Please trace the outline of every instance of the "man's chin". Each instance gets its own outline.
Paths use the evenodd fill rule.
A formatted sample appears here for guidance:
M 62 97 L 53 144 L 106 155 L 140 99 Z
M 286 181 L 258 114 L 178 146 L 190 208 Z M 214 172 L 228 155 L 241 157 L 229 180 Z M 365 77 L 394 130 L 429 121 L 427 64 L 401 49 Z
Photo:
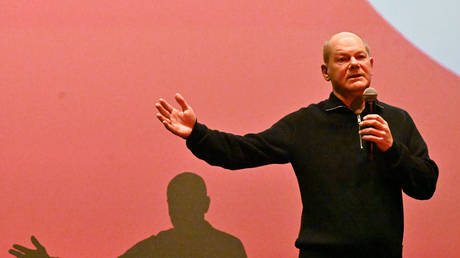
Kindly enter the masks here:
M 346 87 L 349 89 L 353 91 L 363 91 L 370 86 L 370 83 L 366 81 L 367 82 L 362 81 L 358 81 L 358 82 L 353 83 L 348 86 L 350 87 Z

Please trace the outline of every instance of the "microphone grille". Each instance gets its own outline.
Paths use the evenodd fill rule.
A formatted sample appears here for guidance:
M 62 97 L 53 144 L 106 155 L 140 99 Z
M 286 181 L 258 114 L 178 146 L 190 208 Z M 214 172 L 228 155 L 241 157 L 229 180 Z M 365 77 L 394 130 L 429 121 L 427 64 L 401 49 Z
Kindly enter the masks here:
M 369 87 L 368 89 L 367 87 L 363 93 L 363 97 L 364 101 L 368 102 L 371 101 L 375 101 L 377 98 L 377 91 L 373 88 Z

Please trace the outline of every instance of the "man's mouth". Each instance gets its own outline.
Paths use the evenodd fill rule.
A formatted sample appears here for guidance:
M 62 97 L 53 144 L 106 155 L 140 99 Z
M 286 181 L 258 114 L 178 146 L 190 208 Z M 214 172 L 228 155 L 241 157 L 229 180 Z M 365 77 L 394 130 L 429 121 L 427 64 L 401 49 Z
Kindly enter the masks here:
M 358 78 L 363 76 L 360 74 L 354 74 L 347 77 L 350 78 Z

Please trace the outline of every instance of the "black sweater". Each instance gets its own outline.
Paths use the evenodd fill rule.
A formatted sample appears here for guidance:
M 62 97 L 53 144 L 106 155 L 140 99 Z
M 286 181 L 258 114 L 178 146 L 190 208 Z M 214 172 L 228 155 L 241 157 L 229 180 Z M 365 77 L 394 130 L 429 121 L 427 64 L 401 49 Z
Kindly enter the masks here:
M 376 147 L 374 160 L 370 161 L 365 149 L 361 148 L 357 115 L 343 104 L 332 92 L 329 99 L 294 112 L 284 117 L 270 128 L 260 133 L 240 136 L 208 129 L 204 124 L 196 123 L 193 132 L 187 140 L 187 146 L 196 156 L 212 165 L 220 166 L 232 170 L 259 166 L 274 163 L 291 163 L 299 183 L 303 207 L 300 233 L 295 245 L 302 250 L 317 250 L 335 248 L 340 249 L 345 248 L 358 249 L 369 246 L 401 254 L 403 229 L 403 213 L 401 188 L 407 195 L 417 199 L 429 199 L 434 193 L 439 170 L 435 163 L 429 158 L 427 148 L 412 119 L 406 111 L 380 102 L 377 103 L 377 113 L 388 122 L 394 141 L 392 147 L 382 154 Z M 361 116 L 366 115 L 367 107 Z

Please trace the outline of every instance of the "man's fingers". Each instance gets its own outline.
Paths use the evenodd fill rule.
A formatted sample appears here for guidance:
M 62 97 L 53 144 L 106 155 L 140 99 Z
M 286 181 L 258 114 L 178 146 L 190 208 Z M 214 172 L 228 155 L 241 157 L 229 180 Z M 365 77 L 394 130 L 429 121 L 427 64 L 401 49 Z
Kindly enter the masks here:
M 368 127 L 370 128 L 366 128 L 359 131 L 359 133 L 363 135 L 363 136 L 366 135 L 371 135 L 381 137 L 385 135 L 385 132 L 380 130 L 374 129 L 376 128 Z
M 178 104 L 181 106 L 183 112 L 184 111 L 186 110 L 189 109 L 189 106 L 182 95 L 178 93 L 175 96 L 175 98 Z
M 376 120 L 383 124 L 387 124 L 387 123 L 380 115 L 374 114 L 370 114 L 363 117 L 363 119 L 364 121 L 369 120 Z
M 176 126 L 175 126 L 168 120 L 166 119 L 162 121 L 162 123 L 165 127 L 167 130 L 176 135 L 181 137 L 185 137 L 182 135 L 181 135 Z
M 160 122 L 165 123 L 169 123 L 169 119 L 162 115 L 163 114 L 157 113 L 156 116 L 160 121 Z
M 175 127 L 169 122 L 168 121 L 164 121 L 163 124 L 166 128 L 168 130 L 172 133 L 176 135 L 177 135 L 177 131 Z
M 174 109 L 175 108 L 171 105 L 165 100 L 161 98 L 160 98 L 159 102 L 163 108 L 169 112 L 170 114 Z
M 155 104 L 156 108 L 159 110 L 162 115 L 168 118 L 169 118 L 171 113 L 174 111 L 174 107 L 165 100 L 162 98 L 160 98 L 158 103 Z M 190 109 L 190 107 L 187 103 L 184 98 L 181 94 L 177 93 L 175 96 L 176 101 L 181 107 L 182 111 L 185 111 Z
M 157 103 L 156 106 L 157 110 L 165 117 L 169 119 L 170 117 L 170 112 L 167 111 L 162 105 Z
M 362 138 L 363 140 L 372 142 L 377 143 L 378 143 L 384 139 L 381 137 L 376 136 L 372 135 L 363 135 Z
M 162 115 L 158 113 L 157 112 L 157 117 L 160 121 L 169 131 L 175 134 L 177 134 L 177 133 L 174 126 L 171 124 L 170 120 L 165 117 Z
M 378 148 L 383 151 L 387 150 L 391 147 L 393 143 L 393 139 L 391 133 L 388 123 L 380 116 L 376 114 L 371 114 L 365 116 L 360 124 L 360 128 L 361 128 L 359 132 L 362 136 L 363 140 L 372 142 L 376 143 Z
M 19 258 L 23 258 L 24 256 L 24 254 L 17 251 L 13 249 L 9 249 L 9 250 L 8 252 L 13 255 Z
M 369 114 L 363 117 L 364 120 L 369 119 L 376 119 L 381 116 L 377 114 Z
M 387 125 L 377 120 L 371 120 L 367 119 L 369 120 L 365 120 L 360 123 L 360 127 L 373 127 L 380 130 L 385 130 Z

